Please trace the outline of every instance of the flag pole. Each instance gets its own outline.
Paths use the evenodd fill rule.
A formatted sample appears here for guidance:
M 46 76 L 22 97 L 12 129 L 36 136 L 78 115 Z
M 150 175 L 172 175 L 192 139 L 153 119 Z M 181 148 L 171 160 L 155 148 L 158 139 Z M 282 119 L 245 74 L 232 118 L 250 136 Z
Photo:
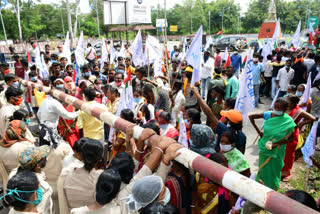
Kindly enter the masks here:
M 148 75 L 147 73 L 148 77 L 147 75 L 148 79 L 150 75 L 150 69 L 149 56 L 149 47 L 147 50 L 147 56 L 148 70 Z
M 168 61 L 167 50 L 166 39 L 165 37 L 163 28 L 162 27 L 162 32 L 164 44 L 165 54 L 165 62 L 167 73 L 168 83 L 170 88 L 171 83 L 170 85 L 170 79 L 169 70 Z M 165 24 L 166 26 L 166 23 Z

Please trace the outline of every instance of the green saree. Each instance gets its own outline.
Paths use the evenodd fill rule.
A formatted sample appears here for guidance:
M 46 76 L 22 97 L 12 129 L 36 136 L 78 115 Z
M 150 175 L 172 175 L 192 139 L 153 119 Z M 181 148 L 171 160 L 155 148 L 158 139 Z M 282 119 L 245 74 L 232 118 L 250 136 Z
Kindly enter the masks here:
M 265 185 L 274 190 L 276 190 L 279 188 L 281 179 L 281 170 L 284 165 L 284 160 L 285 154 L 286 144 L 279 145 L 271 150 L 268 150 L 266 147 L 267 142 L 271 141 L 272 143 L 276 143 L 281 140 L 289 136 L 293 131 L 296 125 L 291 117 L 286 114 L 282 114 L 284 115 L 271 118 L 265 121 L 264 126 L 263 133 L 263 137 L 259 139 L 258 143 L 259 151 L 259 170 L 255 181 L 261 182 Z

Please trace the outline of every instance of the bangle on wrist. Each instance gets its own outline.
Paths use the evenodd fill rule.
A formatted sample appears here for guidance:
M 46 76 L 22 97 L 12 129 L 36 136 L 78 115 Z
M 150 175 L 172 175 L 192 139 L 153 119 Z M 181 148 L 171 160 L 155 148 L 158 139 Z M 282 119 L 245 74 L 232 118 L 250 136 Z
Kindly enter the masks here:
M 161 151 L 162 154 L 164 154 L 164 152 L 160 147 L 156 146 L 155 149 L 159 149 L 157 150 Z
M 163 157 L 162 162 L 164 165 L 169 166 L 170 164 L 170 160 L 167 164 L 164 160 L 164 159 Z
M 136 148 L 135 151 L 140 154 L 143 154 L 144 152 L 145 151 L 141 151 Z

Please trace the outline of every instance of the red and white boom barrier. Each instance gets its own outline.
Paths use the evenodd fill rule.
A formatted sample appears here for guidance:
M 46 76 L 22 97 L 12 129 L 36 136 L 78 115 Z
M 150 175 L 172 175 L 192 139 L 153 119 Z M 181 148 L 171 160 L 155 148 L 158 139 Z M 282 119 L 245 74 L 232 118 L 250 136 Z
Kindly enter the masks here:
M 239 195 L 257 205 L 275 214 L 306 214 L 319 213 L 314 210 L 303 205 L 269 188 L 246 177 L 221 165 L 185 148 L 181 148 L 179 151 L 180 155 L 175 160 L 187 167 L 192 169 L 207 177 L 213 181 L 225 187 L 231 191 Z M 40 90 L 48 92 L 50 91 L 54 97 L 79 109 L 85 112 L 124 132 L 126 132 L 126 128 L 133 124 L 125 120 L 118 117 L 107 111 L 104 111 L 98 108 L 92 108 L 89 104 L 74 97 L 57 90 L 42 86 L 28 81 L 22 80 L 22 84 L 32 86 Z M 134 138 L 138 139 L 144 129 L 138 126 L 134 126 Z M 161 136 L 154 135 L 148 139 L 151 142 L 155 141 Z

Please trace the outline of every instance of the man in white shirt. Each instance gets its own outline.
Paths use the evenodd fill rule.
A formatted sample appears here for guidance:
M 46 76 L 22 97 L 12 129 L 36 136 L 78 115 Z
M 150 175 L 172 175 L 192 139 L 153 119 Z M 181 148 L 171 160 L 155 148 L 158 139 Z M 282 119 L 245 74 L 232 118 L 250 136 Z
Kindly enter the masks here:
M 125 86 L 123 82 L 124 76 L 124 74 L 120 72 L 118 72 L 115 74 L 114 81 L 115 82 L 110 83 L 110 87 L 111 85 L 112 87 L 117 89 L 120 94 L 121 97 L 122 89 L 125 88 Z
M 268 64 L 272 62 L 271 59 L 272 61 L 272 55 L 268 55 L 267 58 L 267 62 L 265 62 L 263 66 L 264 66 L 264 77 L 266 81 L 264 95 L 265 93 L 266 97 L 271 97 L 270 95 L 272 80 L 272 73 L 273 67 L 270 65 Z
M 4 133 L 8 127 L 9 123 L 10 117 L 12 117 L 14 112 L 19 109 L 20 109 L 20 105 L 23 101 L 23 94 L 22 90 L 11 86 L 6 90 L 5 95 L 7 102 L 0 110 L 0 136 L 3 136 Z
M 54 148 L 56 148 L 60 143 L 64 143 L 63 139 L 61 137 L 58 133 L 57 128 L 59 117 L 70 120 L 77 118 L 79 112 L 68 112 L 59 101 L 55 99 L 49 95 L 47 95 L 47 98 L 42 102 L 38 111 L 37 115 L 40 121 L 40 135 L 39 137 L 40 141 L 40 145 L 49 145 Z
M 312 67 L 313 67 L 315 63 L 314 59 L 315 55 L 315 53 L 311 51 L 307 54 L 307 58 L 304 59 L 303 64 L 307 66 L 307 73 L 309 73 L 310 72 Z
M 210 81 L 212 78 L 214 67 L 214 62 L 213 58 L 210 57 L 210 53 L 209 51 L 205 51 L 202 59 L 201 68 L 201 87 L 202 89 L 201 94 L 203 99 L 205 99 L 206 95 L 206 90 Z
M 94 48 L 92 46 L 91 48 L 91 43 L 88 43 L 87 45 L 86 54 L 86 58 L 91 65 L 93 64 L 96 58 L 96 52 Z
M 289 58 L 286 62 L 286 63 L 285 67 L 280 69 L 279 71 L 276 79 L 277 81 L 278 88 L 280 88 L 280 91 L 278 97 L 282 97 L 287 94 L 287 90 L 291 80 L 293 79 L 294 75 L 294 70 L 290 67 L 292 63 L 292 60 L 290 59 Z

